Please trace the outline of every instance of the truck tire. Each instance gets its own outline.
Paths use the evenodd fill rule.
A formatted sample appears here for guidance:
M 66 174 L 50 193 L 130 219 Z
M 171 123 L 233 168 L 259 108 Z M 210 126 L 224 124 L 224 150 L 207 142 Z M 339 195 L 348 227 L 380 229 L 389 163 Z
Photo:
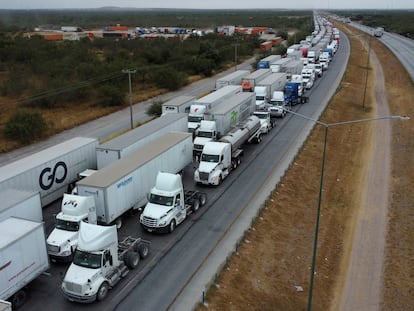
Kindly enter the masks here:
M 97 301 L 103 301 L 106 297 L 108 293 L 109 289 L 107 282 L 103 282 L 105 283 L 102 283 L 98 290 L 96 298 Z
M 138 253 L 141 259 L 145 259 L 149 254 L 149 246 L 145 243 L 139 243 L 137 249 Z
M 118 217 L 115 221 L 116 228 L 119 230 L 122 226 L 123 223 L 122 218 L 123 217 Z
M 206 193 L 200 193 L 199 199 L 200 205 L 200 206 L 204 206 L 205 205 L 207 201 L 207 197 Z
M 194 213 L 197 212 L 200 206 L 200 203 L 198 199 L 193 199 L 191 204 L 191 208 Z
M 25 303 L 26 299 L 26 293 L 24 290 L 20 290 L 14 294 L 11 299 L 11 304 L 12 302 L 13 309 L 16 309 L 20 307 Z
M 140 257 L 138 253 L 133 251 L 129 251 L 125 254 L 124 261 L 127 267 L 131 270 L 135 269 L 138 266 Z
M 169 227 L 169 232 L 171 233 L 175 230 L 176 226 L 176 223 L 174 219 L 170 222 Z
M 236 169 L 238 165 L 237 164 L 237 160 L 233 160 L 235 161 L 232 161 L 232 166 L 234 171 Z

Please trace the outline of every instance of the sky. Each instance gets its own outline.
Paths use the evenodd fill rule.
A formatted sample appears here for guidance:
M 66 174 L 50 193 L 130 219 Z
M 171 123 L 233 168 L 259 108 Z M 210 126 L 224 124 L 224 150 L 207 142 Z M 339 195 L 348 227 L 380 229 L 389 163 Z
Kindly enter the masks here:
M 226 0 L 209 0 L 205 1 L 187 0 L 109 0 L 15 0 L 0 0 L 0 9 L 62 9 L 85 8 L 98 8 L 108 6 L 112 6 L 128 8 L 177 8 L 200 9 L 251 9 L 255 8 L 286 9 L 414 9 L 414 0 Z

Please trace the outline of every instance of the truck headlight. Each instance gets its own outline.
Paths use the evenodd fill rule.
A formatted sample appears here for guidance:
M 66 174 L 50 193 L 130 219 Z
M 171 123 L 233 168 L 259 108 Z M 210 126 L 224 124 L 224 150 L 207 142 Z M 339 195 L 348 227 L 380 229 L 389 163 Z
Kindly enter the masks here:
M 61 253 L 62 256 L 67 256 L 71 255 L 71 250 L 69 249 L 70 250 L 66 250 Z

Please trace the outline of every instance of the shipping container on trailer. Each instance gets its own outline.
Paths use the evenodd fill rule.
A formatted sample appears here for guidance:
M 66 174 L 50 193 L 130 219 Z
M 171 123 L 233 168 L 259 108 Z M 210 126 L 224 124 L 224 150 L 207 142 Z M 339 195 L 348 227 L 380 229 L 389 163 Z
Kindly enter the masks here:
M 162 104 L 162 114 L 164 115 L 170 113 L 188 113 L 190 110 L 191 103 L 192 105 L 196 98 L 195 96 L 186 95 L 183 95 L 175 97 L 174 98 Z
M 258 69 L 254 71 L 248 76 L 242 79 L 242 83 L 243 91 L 249 91 L 253 92 L 254 88 L 258 83 L 259 82 L 271 74 L 273 72 L 269 69 L 267 68 L 265 69 Z
M 245 77 L 249 75 L 251 71 L 245 70 L 238 70 L 229 74 L 217 79 L 216 82 L 215 86 L 216 90 L 228 85 L 240 85 L 243 77 Z
M 78 174 L 87 169 L 96 169 L 96 151 L 95 149 L 98 144 L 98 140 L 94 138 L 77 137 L 66 141 L 0 167 L 0 190 L 12 188 L 22 190 L 40 192 L 42 207 L 62 197 L 64 192 L 68 190 L 68 185 L 72 183 L 78 179 Z
M 15 189 L 6 189 L 0 191 L 0 222 L 10 217 L 17 217 L 39 222 L 43 221 L 41 202 L 39 192 L 26 191 Z
M 95 200 L 97 218 L 99 223 L 108 224 L 114 223 L 122 214 L 131 209 L 137 209 L 143 206 L 147 203 L 147 195 L 155 182 L 158 171 L 162 171 L 172 173 L 178 173 L 191 163 L 192 159 L 192 133 L 170 132 L 142 146 L 133 152 L 117 161 L 114 162 L 91 175 L 77 182 L 78 194 L 81 196 L 93 196 Z
M 138 127 L 119 136 L 105 143 L 101 144 L 96 147 L 97 167 L 99 170 L 107 166 L 113 162 L 126 156 L 146 144 L 158 138 L 171 131 L 187 132 L 187 114 L 183 113 L 179 113 L 175 114 L 167 114 Z
M 254 112 L 255 108 L 255 97 L 254 93 L 250 92 L 243 92 L 233 96 L 226 100 L 221 105 L 214 108 L 207 113 L 205 120 L 214 121 L 216 122 L 216 129 L 219 136 L 225 135 L 230 129 L 246 119 Z
M 14 307 L 19 307 L 19 304 L 23 303 L 26 295 L 23 293 L 25 286 L 49 268 L 49 261 L 46 248 L 44 228 L 44 224 L 14 217 L 11 217 L 0 222 L 0 261 L 1 265 L 0 274 L 0 299 L 5 300 L 11 300 Z

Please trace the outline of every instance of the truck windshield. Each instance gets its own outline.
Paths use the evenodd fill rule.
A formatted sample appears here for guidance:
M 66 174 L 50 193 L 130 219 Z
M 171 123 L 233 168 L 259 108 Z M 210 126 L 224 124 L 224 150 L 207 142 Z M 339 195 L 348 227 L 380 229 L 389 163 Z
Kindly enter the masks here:
M 203 121 L 203 117 L 201 116 L 188 116 L 188 122 L 197 122 L 197 123 L 201 122 L 202 119 Z
M 219 161 L 219 155 L 213 155 L 205 154 L 203 153 L 201 157 L 201 161 L 205 162 L 218 163 Z
M 79 266 L 93 269 L 97 269 L 101 267 L 101 260 L 102 254 L 97 254 L 85 252 L 80 250 L 76 250 L 74 256 L 73 263 Z
M 282 101 L 271 101 L 271 104 L 275 106 L 283 106 L 284 102 Z M 289 93 L 288 91 L 287 93 Z
M 74 232 L 79 231 L 79 222 L 69 221 L 62 220 L 60 219 L 56 219 L 56 223 L 55 227 L 58 229 L 64 230 L 67 231 L 72 231 Z
M 151 192 L 150 196 L 150 200 L 149 198 L 150 203 L 156 204 L 160 205 L 171 206 L 173 205 L 174 197 L 169 197 L 160 195 L 152 194 Z
M 258 117 L 260 119 L 267 119 L 267 114 L 263 113 L 264 114 L 258 114 L 260 113 L 256 114 L 257 113 L 253 114 Z
M 213 134 L 212 132 L 204 131 L 198 131 L 198 132 L 197 136 L 199 137 L 212 138 Z

